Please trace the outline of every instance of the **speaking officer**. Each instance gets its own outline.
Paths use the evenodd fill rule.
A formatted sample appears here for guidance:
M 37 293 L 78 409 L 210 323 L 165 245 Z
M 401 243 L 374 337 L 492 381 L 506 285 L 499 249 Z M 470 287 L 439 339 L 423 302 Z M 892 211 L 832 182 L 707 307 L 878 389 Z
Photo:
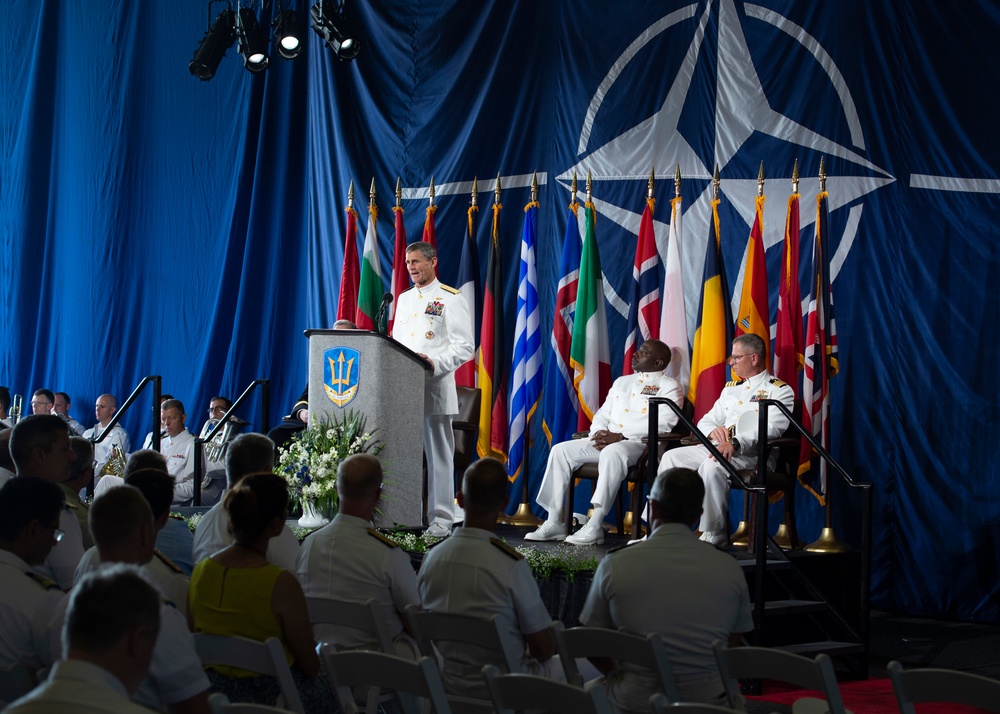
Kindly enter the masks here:
M 454 520 L 454 437 L 451 418 L 459 411 L 453 371 L 472 357 L 474 350 L 472 322 L 466 301 L 455 288 L 441 284 L 436 277 L 437 257 L 435 247 L 426 242 L 414 242 L 406 248 L 406 265 L 414 285 L 398 296 L 392 337 L 425 359 L 434 371 L 425 378 L 425 413 L 423 438 L 428 477 L 427 532 L 431 535 L 441 537 L 448 535 Z

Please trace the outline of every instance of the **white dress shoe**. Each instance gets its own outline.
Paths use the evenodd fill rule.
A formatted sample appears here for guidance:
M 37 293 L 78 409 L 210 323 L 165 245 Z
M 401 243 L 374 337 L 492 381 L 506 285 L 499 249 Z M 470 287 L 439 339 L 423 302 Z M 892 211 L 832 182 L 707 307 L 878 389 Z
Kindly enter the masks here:
M 536 530 L 525 535 L 524 539 L 528 541 L 563 541 L 567 535 L 567 529 L 565 525 L 554 521 L 547 520 Z
M 567 536 L 563 542 L 574 545 L 599 545 L 604 543 L 604 529 L 598 521 L 596 528 L 589 524 L 572 535 Z M 592 519 L 591 523 L 596 522 Z
M 444 538 L 451 535 L 451 530 L 442 523 L 436 521 L 431 523 L 429 527 L 424 531 L 424 535 L 439 538 Z
M 723 531 L 716 531 L 714 532 L 703 532 L 699 538 L 699 540 L 709 543 L 717 547 L 726 547 L 729 543 L 729 537 L 727 532 Z

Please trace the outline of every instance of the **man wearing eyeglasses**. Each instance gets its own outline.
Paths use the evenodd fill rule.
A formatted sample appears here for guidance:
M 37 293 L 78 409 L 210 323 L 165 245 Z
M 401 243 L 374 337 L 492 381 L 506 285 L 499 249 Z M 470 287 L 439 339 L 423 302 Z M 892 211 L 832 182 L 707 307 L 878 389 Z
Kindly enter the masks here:
M 738 471 L 755 466 L 758 422 L 756 418 L 740 420 L 746 413 L 758 414 L 758 401 L 768 399 L 780 401 L 790 410 L 794 407 L 794 392 L 791 386 L 772 376 L 766 369 L 767 344 L 757 334 L 744 334 L 735 338 L 732 345 L 730 364 L 735 379 L 727 384 L 710 411 L 703 416 L 697 426 L 713 443 L 722 456 Z M 667 450 L 660 462 L 658 472 L 673 468 L 688 468 L 696 470 L 704 481 L 706 491 L 700 525 L 701 539 L 718 546 L 727 545 L 729 538 L 727 518 L 729 485 L 728 474 L 703 445 L 698 445 Z M 768 439 L 778 438 L 788 426 L 788 419 L 776 408 L 768 412 Z
M 54 403 L 54 395 L 50 390 L 42 388 L 35 391 L 32 396 L 30 403 L 32 414 L 51 414 Z

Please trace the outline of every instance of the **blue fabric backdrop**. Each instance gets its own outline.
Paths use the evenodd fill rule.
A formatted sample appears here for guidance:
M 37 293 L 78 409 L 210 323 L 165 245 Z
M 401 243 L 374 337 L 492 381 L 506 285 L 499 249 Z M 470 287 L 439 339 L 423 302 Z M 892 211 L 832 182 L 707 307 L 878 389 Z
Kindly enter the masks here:
M 479 255 L 486 256 L 493 182 L 500 173 L 506 308 L 514 312 L 520 232 L 531 172 L 539 171 L 538 265 L 543 329 L 549 329 L 572 171 L 594 173 L 598 236 L 608 283 L 613 372 L 619 373 L 628 284 L 647 175 L 657 169 L 657 241 L 665 247 L 674 163 L 684 172 L 684 222 L 681 248 L 691 330 L 707 235 L 709 175 L 716 160 L 721 166 L 723 247 L 729 283 L 738 296 L 760 160 L 767 174 L 765 232 L 774 313 L 784 215 L 793 160 L 802 167 L 803 275 L 809 259 L 820 156 L 826 156 L 841 372 L 832 382 L 834 452 L 852 475 L 876 483 L 875 605 L 898 610 L 995 621 L 1000 619 L 1000 479 L 990 446 L 998 430 L 997 333 L 991 326 L 999 302 L 1000 231 L 996 228 L 999 92 L 990 52 L 1000 29 L 997 3 L 804 3 L 787 0 L 666 2 L 396 1 L 348 2 L 348 12 L 365 41 L 355 62 L 339 63 L 311 34 L 305 54 L 292 63 L 275 56 L 266 74 L 250 76 L 232 49 L 211 83 L 198 82 L 185 69 L 207 20 L 203 2 L 13 0 L 7 4 L 8 40 L 2 48 L 3 142 L 0 171 L 0 322 L 0 382 L 25 395 L 41 385 L 71 393 L 76 417 L 90 425 L 94 398 L 107 390 L 124 397 L 145 374 L 161 374 L 165 390 L 184 400 L 193 429 L 213 393 L 234 395 L 255 377 L 273 380 L 272 423 L 286 410 L 306 379 L 304 329 L 332 324 L 338 296 L 348 183 L 354 179 L 363 239 L 368 186 L 377 183 L 382 271 L 389 275 L 392 189 L 401 176 L 409 239 L 419 237 L 431 175 L 438 186 L 437 231 L 443 280 L 456 276 L 471 180 L 480 178 Z M 835 489 L 835 526 L 843 539 L 857 543 L 857 503 Z M 807 540 L 818 535 L 823 516 L 812 495 L 800 492 L 800 529 Z M 547 448 L 536 416 L 528 471 L 532 492 L 541 478 Z M 124 423 L 136 440 L 150 428 L 151 416 L 142 408 Z

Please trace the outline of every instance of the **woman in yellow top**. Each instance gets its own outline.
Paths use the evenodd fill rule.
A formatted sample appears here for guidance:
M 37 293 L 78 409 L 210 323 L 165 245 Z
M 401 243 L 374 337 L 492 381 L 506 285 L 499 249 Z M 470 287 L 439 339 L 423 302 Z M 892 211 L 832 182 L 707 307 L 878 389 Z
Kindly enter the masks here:
M 268 562 L 266 555 L 268 542 L 285 528 L 288 499 L 287 485 L 283 479 L 271 473 L 249 474 L 226 494 L 224 505 L 229 515 L 234 544 L 197 563 L 192 574 L 189 591 L 188 618 L 192 631 L 225 636 L 239 636 L 262 641 L 272 636 L 280 639 L 306 711 L 328 711 L 334 702 L 325 676 L 320 677 L 320 662 L 302 588 L 294 575 Z M 243 670 L 218 667 L 207 670 L 214 688 L 226 694 L 231 701 L 274 703 L 279 693 L 276 679 Z

